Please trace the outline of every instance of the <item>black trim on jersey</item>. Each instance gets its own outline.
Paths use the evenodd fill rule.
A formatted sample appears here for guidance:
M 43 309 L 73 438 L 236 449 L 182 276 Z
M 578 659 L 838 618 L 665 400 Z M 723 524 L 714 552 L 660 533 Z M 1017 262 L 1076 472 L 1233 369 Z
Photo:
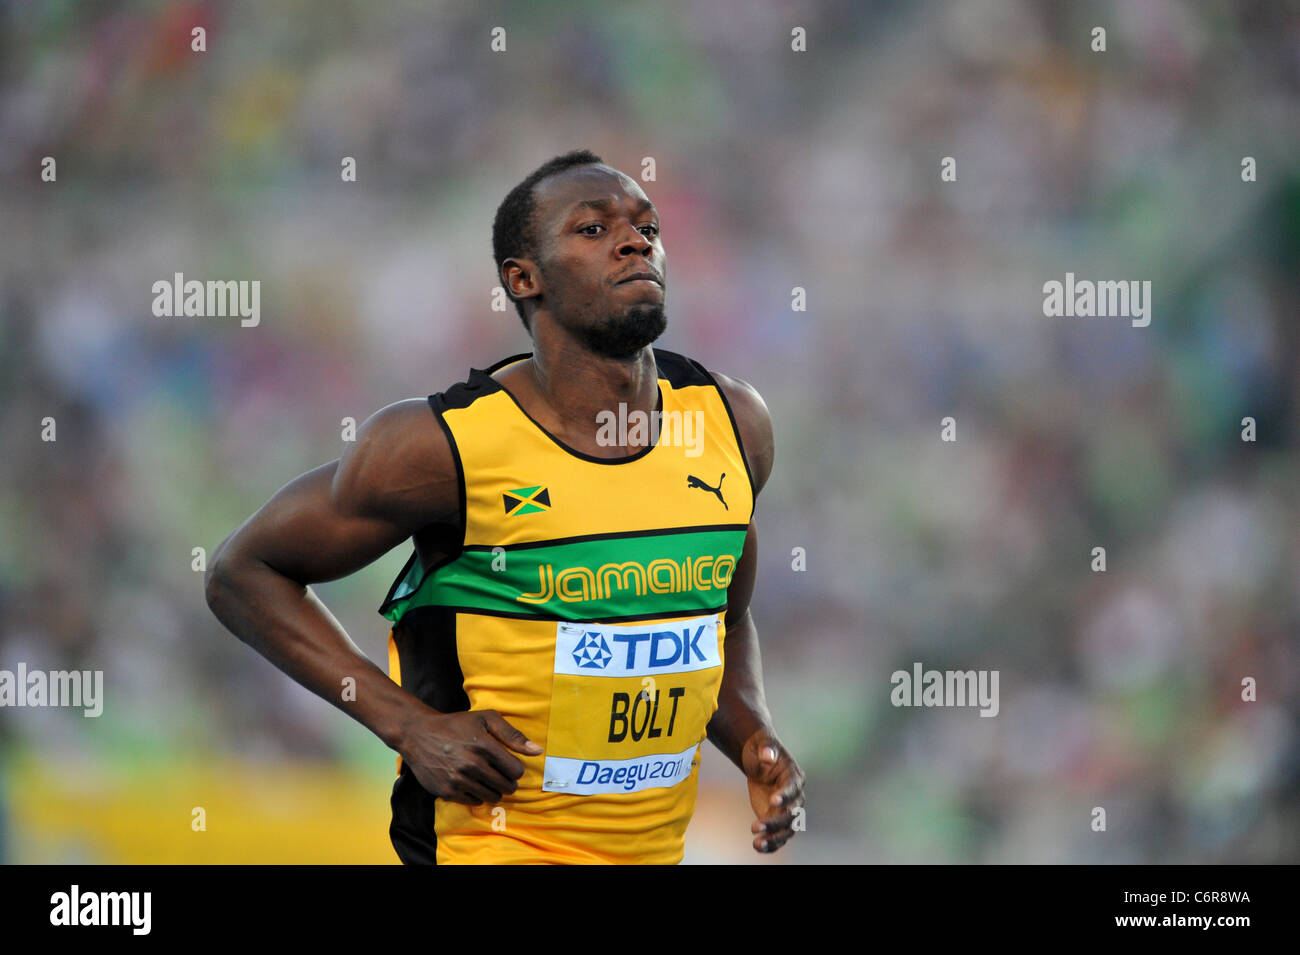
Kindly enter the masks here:
M 577 624 L 586 623 L 616 623 L 622 621 L 682 618 L 724 612 L 728 605 L 724 603 L 720 606 L 695 610 L 662 611 L 616 616 L 571 618 L 537 612 L 522 612 L 498 610 L 467 606 L 448 606 L 438 605 L 438 609 L 442 609 L 458 613 L 514 619 L 547 622 L 560 622 Z
M 467 389 L 462 390 L 461 385 L 456 385 L 446 393 L 439 393 L 429 396 L 428 400 L 445 434 L 454 458 L 458 484 L 461 539 L 460 549 L 463 550 L 465 536 L 467 532 L 467 490 L 465 473 L 457 442 L 450 427 L 445 420 L 443 412 L 451 408 L 466 408 L 477 396 L 467 396 Z M 460 553 L 459 549 L 456 554 L 448 555 L 430 571 L 451 561 Z
M 515 543 L 504 545 L 464 545 L 462 551 L 493 551 L 498 548 L 509 551 L 599 540 L 642 537 L 717 531 L 747 531 L 748 524 L 723 524 L 719 525 L 694 525 L 672 528 L 653 529 L 638 531 L 608 532 Z
M 397 650 L 402 687 L 426 704 L 443 713 L 463 712 L 469 709 L 469 700 L 464 688 L 464 677 L 458 656 L 456 634 L 456 613 L 445 608 L 425 606 L 412 609 L 393 627 L 392 637 Z M 404 759 L 390 799 L 392 814 L 389 833 L 394 848 L 403 864 L 436 864 L 435 796 L 424 789 Z
M 652 348 L 652 353 L 655 359 L 658 377 L 667 379 L 674 388 L 713 384 L 713 380 L 699 363 L 679 353 L 659 348 Z M 521 360 L 532 358 L 533 352 L 513 354 L 496 362 L 485 369 L 471 369 L 471 372 L 480 371 L 489 376 L 502 368 Z
M 724 391 L 713 376 L 699 364 L 694 363 L 713 385 L 720 397 L 731 424 L 737 445 L 740 450 L 751 489 L 751 516 L 756 506 L 757 488 L 745 449 L 743 439 L 730 403 Z
M 456 628 L 456 611 L 440 606 L 421 606 L 411 610 L 393 627 L 392 636 L 397 650 L 402 688 L 441 713 L 460 712 L 469 709 L 469 701 L 464 689 L 464 678 L 457 651 Z
M 406 578 L 415 562 L 419 559 L 418 554 L 414 550 L 392 584 L 384 601 L 380 606 L 378 612 L 382 616 L 396 601 L 393 595 L 397 588 Z M 450 563 L 460 556 L 461 551 L 453 551 L 446 554 L 433 565 L 425 570 L 421 577 L 419 582 L 409 593 L 398 599 L 405 599 L 417 593 L 424 585 L 432 573 L 438 569 Z
M 513 393 L 498 384 L 498 388 L 506 394 L 524 416 L 543 434 L 562 450 L 570 455 L 591 463 L 606 465 L 616 465 L 629 463 L 639 460 L 659 446 L 657 442 L 650 444 L 631 455 L 614 458 L 604 458 L 582 452 L 565 443 L 539 423 L 520 403 Z M 658 396 L 655 411 L 661 413 L 663 405 L 662 389 L 658 389 Z
M 584 461 L 604 465 L 619 465 L 639 460 L 659 445 L 657 441 L 631 455 L 615 458 L 597 457 L 572 448 L 545 428 L 528 412 L 511 392 L 490 376 L 495 372 L 506 366 L 531 357 L 533 353 L 520 353 L 497 361 L 484 370 L 471 368 L 470 379 L 477 386 L 475 390 L 483 389 L 474 398 L 498 390 L 503 391 L 534 426 L 565 452 Z M 674 389 L 692 386 L 703 386 L 716 383 L 698 363 L 678 353 L 660 349 L 651 349 L 656 365 L 656 378 L 667 380 Z M 663 412 L 663 395 L 661 389 L 654 411 Z
M 699 363 L 679 353 L 660 349 L 652 349 L 661 377 L 666 378 L 675 389 L 694 386 L 704 386 L 716 384 Z
M 419 582 L 411 592 L 418 592 L 432 572 L 456 559 L 463 550 L 467 524 L 467 496 L 464 470 L 458 446 L 450 428 L 443 416 L 443 411 L 449 408 L 465 408 L 478 396 L 469 394 L 464 382 L 454 386 L 446 392 L 429 395 L 427 400 L 448 441 L 456 469 L 459 495 L 458 507 L 461 542 L 458 549 L 451 550 L 443 555 L 442 559 L 424 571 Z M 390 587 L 378 611 L 382 615 L 394 602 L 394 593 L 407 576 L 418 557 L 418 553 L 414 550 Z
M 435 797 L 421 786 L 404 760 L 401 770 L 392 790 L 390 801 L 392 816 L 389 830 L 390 840 L 401 862 L 405 865 L 437 865 L 437 841 L 435 825 Z
M 399 572 L 389 589 L 378 611 L 382 615 L 394 602 L 394 594 L 399 585 L 404 581 L 418 558 L 418 554 L 414 550 Z

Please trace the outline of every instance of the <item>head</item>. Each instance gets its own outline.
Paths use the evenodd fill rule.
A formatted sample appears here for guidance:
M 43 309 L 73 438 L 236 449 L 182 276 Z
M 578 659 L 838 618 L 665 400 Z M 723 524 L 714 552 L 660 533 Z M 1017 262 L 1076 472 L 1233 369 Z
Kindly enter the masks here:
M 526 329 L 536 337 L 538 322 L 553 322 L 599 355 L 623 359 L 633 358 L 667 328 L 663 302 L 666 290 L 666 260 L 659 235 L 659 215 L 635 180 L 610 167 L 591 151 L 581 150 L 561 155 L 540 166 L 511 191 L 498 209 L 493 228 L 493 253 L 502 285 L 513 300 Z M 627 280 L 638 271 L 653 276 L 651 280 Z

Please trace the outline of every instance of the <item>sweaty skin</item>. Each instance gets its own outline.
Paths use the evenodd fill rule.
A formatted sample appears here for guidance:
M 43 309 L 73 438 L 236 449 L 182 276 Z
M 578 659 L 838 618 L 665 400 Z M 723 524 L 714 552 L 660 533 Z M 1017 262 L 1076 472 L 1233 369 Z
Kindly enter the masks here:
M 516 754 L 535 756 L 543 751 L 494 711 L 438 712 L 398 685 L 360 651 L 308 585 L 351 575 L 410 538 L 425 566 L 430 566 L 461 537 L 456 466 L 446 437 L 425 398 L 414 398 L 390 404 L 365 421 L 342 456 L 289 482 L 216 548 L 206 575 L 207 604 L 227 628 L 299 683 L 359 721 L 401 756 L 424 788 L 439 798 L 471 805 L 493 803 L 515 790 L 525 767 Z M 502 285 L 527 303 L 535 356 L 494 375 L 537 422 L 577 451 L 610 459 L 635 454 L 643 445 L 610 446 L 597 443 L 596 413 L 625 401 L 630 410 L 654 411 L 658 394 L 655 364 L 649 341 L 626 354 L 613 355 L 644 332 L 653 340 L 666 286 L 666 262 L 659 236 L 657 213 L 634 180 L 604 165 L 584 165 L 551 176 L 537 185 L 539 250 L 537 258 L 508 258 L 501 267 Z M 724 669 L 716 711 L 707 727 L 708 738 L 744 772 L 755 817 L 751 830 L 755 850 L 770 853 L 789 841 L 803 797 L 803 773 L 777 737 L 764 698 L 758 638 L 749 605 L 755 583 L 757 539 L 752 521 L 728 591 Z M 759 393 L 743 381 L 713 373 L 732 408 L 758 495 L 774 465 L 771 417 Z M 618 283 L 638 270 L 652 272 L 658 279 Z M 346 677 L 355 680 L 355 692 L 342 697 Z

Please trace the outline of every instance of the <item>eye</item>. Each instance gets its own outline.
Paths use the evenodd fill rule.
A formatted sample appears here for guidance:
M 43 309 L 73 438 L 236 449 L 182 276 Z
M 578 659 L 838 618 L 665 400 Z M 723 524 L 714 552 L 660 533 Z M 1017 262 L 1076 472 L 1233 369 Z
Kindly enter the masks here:
M 604 227 L 598 223 L 592 223 L 581 227 L 577 230 L 580 234 L 593 235 L 596 233 L 587 232 L 588 229 L 599 229 Z
M 659 235 L 659 227 L 654 224 L 647 224 L 638 228 L 643 229 L 651 229 L 650 238 Z

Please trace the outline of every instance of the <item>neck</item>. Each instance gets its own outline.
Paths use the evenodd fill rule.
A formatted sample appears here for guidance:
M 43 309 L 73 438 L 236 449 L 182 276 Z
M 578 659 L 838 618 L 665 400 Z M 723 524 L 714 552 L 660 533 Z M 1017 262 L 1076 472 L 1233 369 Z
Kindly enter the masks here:
M 603 411 L 619 416 L 619 405 L 625 406 L 626 412 L 639 411 L 649 415 L 659 407 L 658 374 L 651 346 L 646 346 L 629 359 L 617 359 L 595 354 L 553 322 L 535 323 L 535 348 L 523 386 L 532 393 L 534 407 L 528 410 L 550 431 L 572 446 L 599 456 L 616 456 L 636 451 L 638 447 L 598 447 L 595 437 L 600 425 L 597 415 Z

